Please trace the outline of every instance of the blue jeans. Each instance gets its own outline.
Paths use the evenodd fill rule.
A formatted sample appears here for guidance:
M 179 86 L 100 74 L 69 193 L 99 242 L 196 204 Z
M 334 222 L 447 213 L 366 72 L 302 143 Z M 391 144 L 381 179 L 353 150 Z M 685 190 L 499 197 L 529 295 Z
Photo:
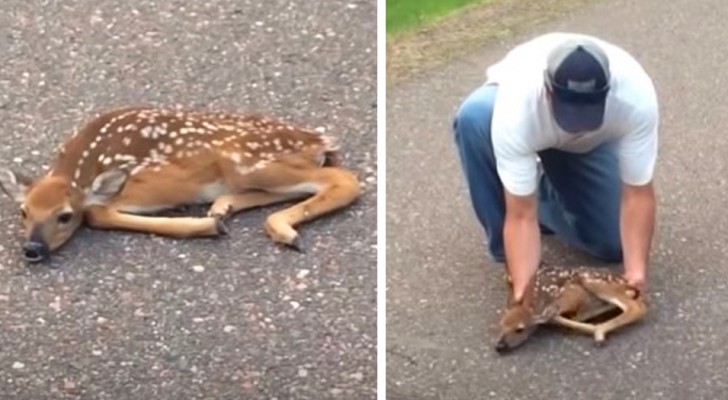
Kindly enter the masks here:
M 622 258 L 619 218 L 621 187 L 615 143 L 606 143 L 585 154 L 579 154 L 550 149 L 538 152 L 543 170 L 538 191 L 538 214 L 541 227 L 554 233 L 571 245 L 607 262 L 619 262 Z M 497 171 L 491 138 L 492 111 L 498 88 L 496 85 L 483 85 L 468 96 L 459 108 L 453 124 L 455 140 L 475 213 L 486 233 L 488 250 L 496 261 L 503 262 L 505 258 L 503 231 L 505 216 L 504 190 Z

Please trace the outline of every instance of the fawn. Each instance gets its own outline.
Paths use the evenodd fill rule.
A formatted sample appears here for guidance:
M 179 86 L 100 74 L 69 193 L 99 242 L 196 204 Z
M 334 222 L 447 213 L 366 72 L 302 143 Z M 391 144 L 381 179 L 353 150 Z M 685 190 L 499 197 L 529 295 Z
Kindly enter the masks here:
M 521 303 L 515 302 L 510 294 L 507 309 L 500 322 L 500 336 L 494 349 L 499 353 L 505 353 L 522 345 L 539 326 L 547 323 L 572 329 L 584 333 L 593 335 L 596 345 L 601 346 L 604 342 L 607 333 L 642 319 L 646 313 L 646 307 L 638 291 L 629 285 L 627 281 L 615 271 L 600 268 L 578 267 L 561 268 L 553 267 L 540 267 L 530 284 L 530 291 Z M 619 314 L 608 320 L 596 324 L 584 322 L 620 309 Z
M 19 204 L 25 233 L 23 256 L 29 262 L 40 262 L 69 240 L 83 222 L 92 228 L 129 230 L 180 238 L 227 235 L 226 219 L 238 211 L 285 201 L 300 200 L 297 204 L 269 215 L 265 222 L 265 229 L 273 241 L 304 251 L 295 225 L 352 204 L 360 194 L 359 180 L 354 173 L 341 167 L 336 147 L 330 137 L 256 114 L 246 115 L 205 112 L 180 111 L 150 107 L 130 107 L 105 112 L 95 117 L 61 145 L 48 173 L 34 181 L 8 169 L 0 169 L 0 188 Z M 192 205 L 212 203 L 206 217 L 165 217 L 153 214 L 165 210 Z

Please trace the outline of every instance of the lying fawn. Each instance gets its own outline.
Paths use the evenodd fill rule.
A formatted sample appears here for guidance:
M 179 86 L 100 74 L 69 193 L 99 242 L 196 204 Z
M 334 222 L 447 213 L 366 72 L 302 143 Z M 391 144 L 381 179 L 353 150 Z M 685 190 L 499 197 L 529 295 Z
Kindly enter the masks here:
M 572 329 L 592 335 L 599 346 L 603 344 L 607 333 L 642 319 L 646 313 L 646 307 L 638 291 L 630 286 L 626 280 L 616 272 L 602 268 L 574 267 L 568 268 L 540 267 L 530 285 L 530 292 L 521 303 L 515 302 L 509 295 L 509 305 L 500 322 L 501 332 L 495 348 L 497 352 L 504 353 L 522 345 L 539 326 L 547 323 Z M 621 310 L 620 314 L 603 322 L 595 324 L 584 322 L 616 310 Z
M 285 201 L 307 199 L 267 217 L 265 227 L 273 241 L 303 250 L 295 225 L 351 204 L 360 194 L 358 179 L 353 173 L 339 166 L 336 147 L 328 136 L 256 115 L 192 112 L 136 107 L 115 110 L 101 114 L 84 126 L 62 145 L 47 175 L 34 181 L 7 169 L 0 170 L 0 188 L 19 204 L 25 232 L 24 257 L 28 262 L 41 262 L 68 240 L 83 222 L 94 228 L 138 231 L 178 238 L 212 236 L 227 234 L 226 219 L 238 211 Z M 152 213 L 189 205 L 212 203 L 206 217 L 164 217 Z

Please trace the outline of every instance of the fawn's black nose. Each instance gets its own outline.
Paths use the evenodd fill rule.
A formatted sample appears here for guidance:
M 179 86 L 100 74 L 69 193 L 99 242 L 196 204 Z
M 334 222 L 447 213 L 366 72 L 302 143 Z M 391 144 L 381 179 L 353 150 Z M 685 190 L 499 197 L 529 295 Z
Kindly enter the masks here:
M 495 348 L 496 352 L 501 353 L 499 354 L 506 353 L 509 349 L 510 351 L 510 348 L 507 343 L 503 340 L 500 340 L 496 343 Z
M 23 246 L 23 255 L 26 261 L 33 263 L 39 262 L 45 259 L 49 255 L 48 249 L 46 245 L 42 243 L 34 241 L 29 241 L 31 242 L 26 242 Z

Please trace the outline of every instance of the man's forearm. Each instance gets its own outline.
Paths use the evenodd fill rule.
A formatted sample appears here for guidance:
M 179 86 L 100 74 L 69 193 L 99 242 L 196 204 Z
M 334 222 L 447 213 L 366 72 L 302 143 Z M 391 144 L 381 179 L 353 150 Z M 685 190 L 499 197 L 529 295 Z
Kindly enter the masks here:
M 625 275 L 629 278 L 643 283 L 646 278 L 649 255 L 654 230 L 656 206 L 654 190 L 651 184 L 643 187 L 623 187 L 621 214 L 621 236 L 623 251 Z
M 504 230 L 504 244 L 508 269 L 512 280 L 514 300 L 521 301 L 531 278 L 535 273 L 540 261 L 540 234 L 537 217 L 534 215 L 524 215 L 510 216 L 506 215 Z

